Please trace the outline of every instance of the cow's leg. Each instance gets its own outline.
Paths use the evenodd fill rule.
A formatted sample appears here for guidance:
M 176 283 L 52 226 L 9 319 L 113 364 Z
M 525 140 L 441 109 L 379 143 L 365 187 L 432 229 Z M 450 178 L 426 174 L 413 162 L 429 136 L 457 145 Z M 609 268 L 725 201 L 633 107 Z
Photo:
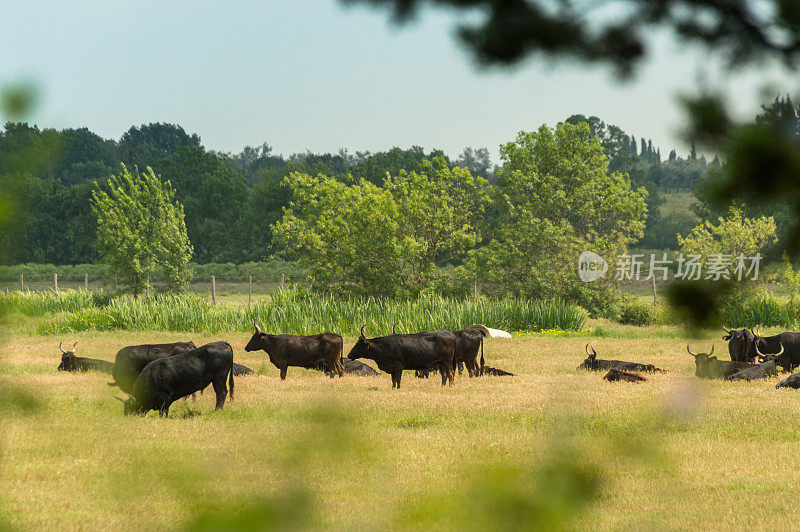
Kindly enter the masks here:
M 401 380 L 403 372 L 403 367 L 398 367 L 400 368 L 395 368 L 394 372 L 395 374 L 396 385 L 397 389 L 400 389 L 401 385 Z
M 223 375 L 221 379 L 219 379 L 212 381 L 212 385 L 214 389 L 216 396 L 216 401 L 215 410 L 222 410 L 227 396 L 228 390 L 226 384 L 226 375 Z
M 463 361 L 459 360 L 458 363 L 458 371 L 459 375 L 462 375 L 463 373 L 464 365 L 465 365 Z M 469 367 L 467 367 L 467 368 L 469 372 Z M 470 375 L 471 377 L 471 372 Z
M 281 380 L 285 380 L 286 378 L 288 366 L 288 364 L 281 366 L 280 369 L 280 376 Z
M 339 377 L 343 377 L 344 373 L 344 367 L 342 362 L 341 357 L 337 357 L 336 362 L 336 367 L 338 374 Z
M 448 376 L 449 375 L 448 368 L 445 367 L 446 364 L 444 362 L 440 363 L 439 368 L 442 380 L 442 386 L 445 386 L 447 382 Z
M 392 372 L 390 374 L 392 382 L 392 389 L 394 389 L 398 386 L 397 385 L 396 375 L 393 369 Z

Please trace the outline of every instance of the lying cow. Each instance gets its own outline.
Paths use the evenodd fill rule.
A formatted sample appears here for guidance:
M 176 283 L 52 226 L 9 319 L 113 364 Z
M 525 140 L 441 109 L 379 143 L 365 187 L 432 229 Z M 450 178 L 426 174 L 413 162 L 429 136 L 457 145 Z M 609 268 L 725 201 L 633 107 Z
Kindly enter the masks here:
M 117 398 L 124 403 L 124 413 L 144 415 L 151 410 L 158 410 L 161 416 L 168 416 L 169 407 L 177 400 L 202 390 L 211 384 L 216 394 L 216 410 L 221 410 L 229 393 L 232 401 L 234 391 L 233 350 L 227 342 L 221 341 L 208 344 L 187 352 L 169 357 L 158 358 L 150 363 L 142 370 L 133 387 L 128 400 Z M 226 377 L 228 379 L 229 391 L 226 385 Z
M 281 380 L 286 380 L 288 366 L 312 369 L 322 363 L 326 371 L 332 379 L 336 373 L 340 378 L 344 372 L 342 363 L 343 341 L 340 335 L 328 332 L 309 336 L 264 334 L 254 319 L 255 332 L 246 346 L 245 351 L 250 352 L 260 350 L 264 350 L 267 354 L 271 363 L 279 369 Z
M 482 369 L 482 375 L 497 376 L 516 376 L 513 373 L 505 371 L 501 369 L 487 366 Z
M 586 343 L 585 349 L 587 357 L 577 369 L 583 369 L 597 371 L 614 369 L 623 371 L 646 372 L 655 372 L 664 371 L 650 364 L 645 364 L 615 360 L 609 360 L 597 359 L 597 353 L 592 346 L 592 353 L 589 353 L 590 344 Z
M 760 352 L 756 345 L 756 351 L 759 356 L 760 363 L 754 367 L 741 370 L 726 378 L 728 380 L 743 380 L 748 381 L 761 379 L 778 376 L 777 364 L 780 357 L 784 353 L 783 345 L 778 353 L 765 355 Z
M 345 373 L 361 376 L 373 376 L 378 375 L 378 372 L 370 366 L 358 360 L 350 360 L 344 357 L 341 361 Z M 319 371 L 324 371 L 325 366 L 322 362 L 313 369 Z
M 634 372 L 623 371 L 615 369 L 611 369 L 604 375 L 603 379 L 612 382 L 643 382 L 647 380 L 645 377 L 638 373 Z
M 245 376 L 255 374 L 255 371 L 243 365 L 234 362 L 233 367 L 233 371 L 235 376 Z
M 63 342 L 59 342 L 59 348 L 62 354 L 61 362 L 57 369 L 59 371 L 85 371 L 92 370 L 107 373 L 111 373 L 113 365 L 110 361 L 75 356 L 77 342 L 75 342 L 71 351 L 64 351 L 62 347 Z
M 409 334 L 397 334 L 369 339 L 364 336 L 365 325 L 361 327 L 359 339 L 349 353 L 347 358 L 354 360 L 365 358 L 375 361 L 381 371 L 388 373 L 392 376 L 392 388 L 400 388 L 403 370 L 427 370 L 437 366 L 442 376 L 442 385 L 448 384 L 453 385 L 454 379 L 453 360 L 455 352 L 456 337 L 452 331 L 438 331 Z
M 157 359 L 181 354 L 196 349 L 195 343 L 190 342 L 180 342 L 160 344 L 149 344 L 124 347 L 117 352 L 112 371 L 113 382 L 109 382 L 108 386 L 116 386 L 126 393 L 130 393 L 142 370 L 151 362 Z
M 696 370 L 695 375 L 700 378 L 707 379 L 727 378 L 741 370 L 754 367 L 756 366 L 745 362 L 731 361 L 719 361 L 716 356 L 713 356 L 714 347 L 713 343 L 711 353 L 701 353 L 697 354 L 692 352 L 687 343 L 687 350 L 689 354 L 695 358 Z
M 793 373 L 781 381 L 776 385 L 776 388 L 785 388 L 800 389 L 800 372 L 796 373 Z

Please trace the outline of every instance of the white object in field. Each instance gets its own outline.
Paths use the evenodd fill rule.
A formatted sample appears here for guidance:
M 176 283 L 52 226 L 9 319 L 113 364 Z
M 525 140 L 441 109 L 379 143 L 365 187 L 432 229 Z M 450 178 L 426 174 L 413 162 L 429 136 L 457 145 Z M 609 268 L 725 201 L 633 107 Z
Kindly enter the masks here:
M 490 328 L 480 324 L 474 324 L 468 327 L 470 329 L 474 329 L 483 331 L 486 336 L 492 338 L 511 338 L 512 336 L 507 332 L 502 330 Z

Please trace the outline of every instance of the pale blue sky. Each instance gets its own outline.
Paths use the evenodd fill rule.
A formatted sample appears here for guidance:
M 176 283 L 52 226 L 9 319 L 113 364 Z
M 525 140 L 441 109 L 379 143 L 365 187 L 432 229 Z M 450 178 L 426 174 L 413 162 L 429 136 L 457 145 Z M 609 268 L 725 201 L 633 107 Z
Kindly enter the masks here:
M 761 81 L 753 75 L 730 75 L 706 54 L 680 47 L 662 35 L 654 39 L 655 54 L 632 82 L 621 83 L 600 67 L 550 65 L 533 58 L 511 71 L 479 69 L 453 37 L 454 14 L 440 11 L 428 12 L 417 22 L 399 28 L 389 23 L 386 12 L 363 7 L 345 7 L 332 0 L 212 1 L 63 1 L 1 0 L 0 13 L 0 81 L 35 80 L 42 89 L 41 104 L 31 120 L 42 126 L 87 127 L 106 137 L 118 139 L 129 126 L 155 121 L 178 123 L 188 131 L 198 133 L 208 148 L 231 152 L 266 141 L 282 154 L 300 151 L 379 150 L 416 144 L 457 155 L 464 146 L 489 147 L 494 154 L 498 145 L 513 138 L 517 131 L 555 123 L 574 113 L 593 114 L 638 136 L 651 137 L 663 150 L 679 147 L 680 111 L 675 96 L 696 87 L 699 78 L 729 91 L 739 110 L 753 109 Z

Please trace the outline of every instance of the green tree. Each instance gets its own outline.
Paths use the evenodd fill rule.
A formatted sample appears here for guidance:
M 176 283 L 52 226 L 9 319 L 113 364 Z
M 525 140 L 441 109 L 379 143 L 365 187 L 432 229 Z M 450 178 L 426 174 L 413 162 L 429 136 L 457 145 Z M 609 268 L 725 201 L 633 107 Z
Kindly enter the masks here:
M 704 257 L 719 254 L 750 257 L 761 251 L 767 246 L 777 242 L 775 221 L 772 217 L 746 218 L 743 214 L 742 209 L 736 206 L 730 206 L 727 218 L 718 218 L 716 225 L 707 220 L 698 225 L 685 237 L 678 235 L 678 242 L 684 254 L 700 255 Z
M 422 161 L 419 172 L 400 171 L 398 175 L 386 177 L 382 188 L 363 179 L 351 186 L 328 176 L 293 173 L 286 180 L 292 192 L 292 200 L 282 219 L 273 227 L 277 242 L 288 248 L 293 257 L 310 266 L 317 281 L 329 285 L 345 286 L 367 295 L 392 295 L 413 294 L 433 287 L 437 279 L 437 267 L 462 257 L 465 252 L 479 241 L 481 236 L 477 226 L 488 202 L 487 181 L 474 177 L 464 168 L 451 169 L 446 160 L 438 158 L 431 161 Z
M 390 193 L 366 181 L 350 186 L 325 175 L 312 176 L 300 173 L 292 173 L 285 179 L 293 194 L 293 199 L 281 220 L 275 225 L 274 234 L 278 243 L 284 246 L 288 255 L 311 267 L 316 282 L 325 285 L 344 284 L 364 293 L 392 295 L 397 291 L 402 267 L 400 263 L 400 247 L 397 236 L 400 222 L 396 205 Z
M 437 277 L 437 268 L 445 263 L 460 259 L 466 251 L 475 246 L 482 239 L 478 227 L 489 200 L 487 180 L 474 176 L 466 169 L 458 167 L 451 169 L 446 159 L 437 157 L 431 161 L 423 159 L 419 173 L 401 170 L 397 176 L 387 176 L 384 186 L 392 195 L 396 203 L 401 223 L 399 230 L 403 251 L 402 263 L 407 274 L 408 285 L 414 285 L 417 290 L 431 285 Z
M 544 125 L 536 132 L 521 132 L 514 141 L 501 146 L 500 154 L 503 165 L 497 181 L 497 203 L 503 225 L 496 227 L 488 247 L 473 254 L 472 265 L 489 286 L 499 286 L 504 291 L 535 297 L 565 296 L 576 281 L 575 262 L 580 251 L 587 248 L 610 258 L 641 237 L 645 226 L 647 191 L 643 188 L 633 190 L 626 174 L 609 172 L 603 148 L 586 123 L 571 124 L 563 123 L 552 129 Z
M 189 280 L 192 249 L 186 229 L 182 204 L 174 200 L 174 192 L 170 183 L 162 182 L 149 166 L 143 174 L 135 167 L 133 174 L 122 164 L 122 171 L 109 179 L 105 188 L 97 187 L 93 193 L 92 206 L 98 221 L 97 246 L 99 252 L 112 271 L 123 279 L 136 297 L 148 287 L 150 277 L 157 267 L 161 267 L 172 290 L 181 290 Z
M 198 263 L 242 261 L 238 237 L 235 232 L 242 208 L 250 193 L 245 177 L 236 171 L 228 159 L 217 154 L 208 152 L 202 147 L 194 146 L 178 147 L 174 156 L 162 161 L 162 176 L 173 184 L 177 197 L 185 207 L 186 225 L 190 239 L 194 244 L 194 255 Z

